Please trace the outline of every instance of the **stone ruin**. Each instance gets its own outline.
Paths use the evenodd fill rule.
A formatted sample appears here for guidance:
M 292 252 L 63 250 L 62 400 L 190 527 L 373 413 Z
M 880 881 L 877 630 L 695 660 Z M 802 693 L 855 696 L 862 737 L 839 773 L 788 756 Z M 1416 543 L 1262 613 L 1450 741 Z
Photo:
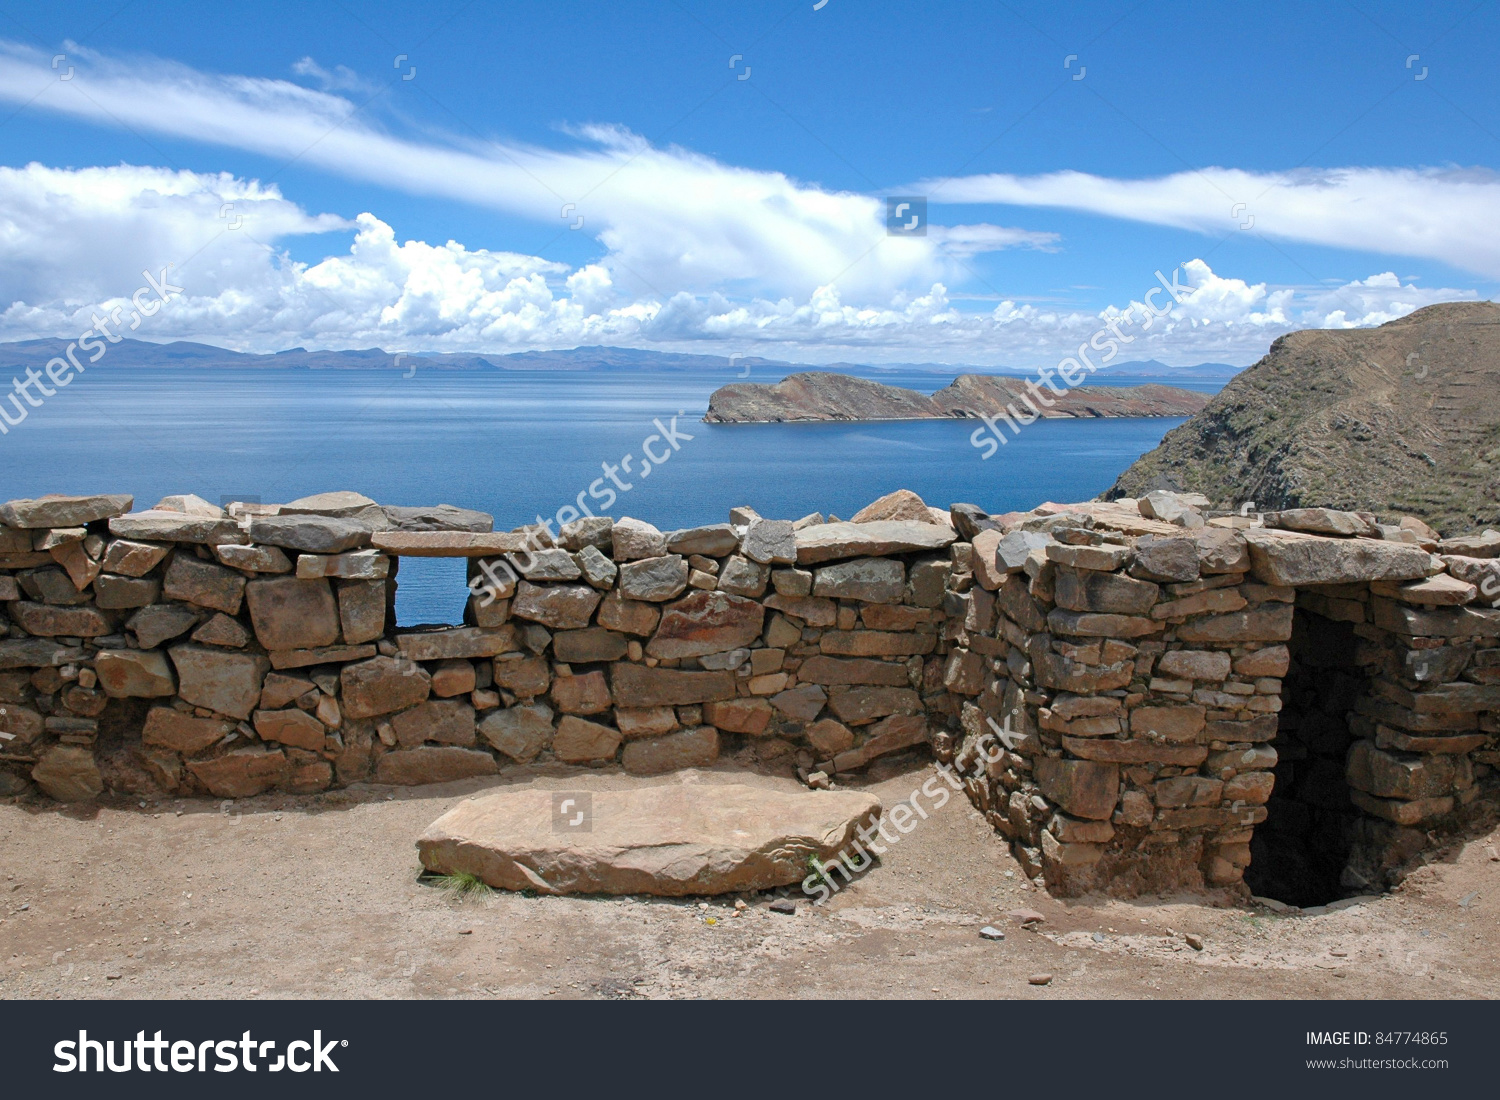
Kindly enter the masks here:
M 735 508 L 728 522 L 666 533 L 635 519 L 581 517 L 565 525 L 494 533 L 490 516 L 451 507 L 383 507 L 355 493 L 328 493 L 282 505 L 214 504 L 186 495 L 134 513 L 130 496 L 48 497 L 0 505 L 0 795 L 40 791 L 57 800 L 311 793 L 356 783 L 417 784 L 451 781 L 549 761 L 652 775 L 718 762 L 782 768 L 822 787 L 888 753 L 927 750 L 962 776 L 968 795 L 1030 873 L 1058 895 L 1232 888 L 1306 907 L 1389 887 L 1410 867 L 1500 815 L 1500 532 L 1443 540 L 1416 519 L 1382 526 L 1370 514 L 1308 509 L 1254 516 L 1215 514 L 1204 499 L 1168 493 L 991 516 L 969 504 L 939 512 L 903 490 L 844 522 L 815 515 L 792 523 Z M 396 627 L 393 606 L 401 557 L 464 558 L 471 584 L 463 625 Z

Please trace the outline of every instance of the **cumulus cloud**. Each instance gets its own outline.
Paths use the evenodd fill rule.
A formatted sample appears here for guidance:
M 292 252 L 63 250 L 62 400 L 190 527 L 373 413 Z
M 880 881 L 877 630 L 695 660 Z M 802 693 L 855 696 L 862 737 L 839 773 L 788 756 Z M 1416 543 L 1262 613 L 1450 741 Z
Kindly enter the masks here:
M 394 227 L 369 212 L 350 220 L 307 212 L 272 187 L 222 174 L 205 174 L 126 165 L 72 170 L 33 166 L 0 169 L 0 233 L 12 262 L 0 266 L 0 339 L 75 335 L 139 286 L 144 267 L 155 272 L 169 263 L 185 295 L 134 334 L 151 340 L 190 339 L 246 350 L 269 351 L 291 346 L 485 352 L 602 343 L 822 361 L 851 358 L 872 362 L 921 360 L 1023 366 L 1057 359 L 1113 318 L 1144 315 L 1143 299 L 1170 310 L 1134 339 L 1127 357 L 1189 362 L 1212 358 L 1245 363 L 1262 353 L 1271 338 L 1294 327 L 1377 324 L 1434 301 L 1476 297 L 1472 291 L 1419 289 L 1385 273 L 1337 287 L 1277 288 L 1218 274 L 1198 259 L 1179 270 L 1177 301 L 1161 289 L 1099 312 L 1056 310 L 1008 300 L 985 312 L 958 308 L 942 281 L 873 299 L 831 282 L 799 296 L 626 292 L 604 262 L 572 266 L 525 254 L 399 239 Z M 284 245 L 291 238 L 352 232 L 352 239 L 313 264 L 292 260 Z M 1049 247 L 1043 233 L 1031 246 Z
M 1500 202 L 1500 175 L 1481 169 L 1338 168 L 1259 173 L 1211 166 L 1152 179 L 1117 179 L 1070 171 L 1031 176 L 996 174 L 928 180 L 912 186 L 934 203 L 998 204 L 1069 209 L 1221 236 L 1244 227 L 1270 237 L 1342 248 L 1436 259 L 1488 277 L 1500 277 L 1500 224 L 1492 214 Z

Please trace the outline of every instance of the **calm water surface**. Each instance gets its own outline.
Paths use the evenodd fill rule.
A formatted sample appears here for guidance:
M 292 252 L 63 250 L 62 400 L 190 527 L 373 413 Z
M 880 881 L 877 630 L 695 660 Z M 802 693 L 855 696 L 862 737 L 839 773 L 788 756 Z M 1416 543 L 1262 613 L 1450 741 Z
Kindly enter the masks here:
M 110 372 L 101 363 L 0 438 L 0 500 L 56 492 L 131 492 L 142 509 L 170 492 L 274 502 L 332 489 L 354 489 L 388 505 L 449 503 L 493 513 L 499 530 L 554 514 L 631 455 L 630 471 L 616 470 L 628 492 L 603 481 L 618 497 L 606 510 L 596 494 L 590 506 L 616 516 L 633 515 L 667 529 L 723 520 L 731 506 L 746 504 L 771 517 L 794 518 L 815 511 L 848 517 L 871 500 L 898 487 L 913 489 L 932 505 L 971 501 L 992 512 L 1030 507 L 1043 500 L 1081 500 L 1101 492 L 1181 419 L 1058 420 L 1036 422 L 986 462 L 969 441 L 975 421 L 738 425 L 699 423 L 710 392 L 736 377 L 731 371 L 617 374 L 544 372 L 451 373 L 420 371 L 412 379 L 392 371 L 190 371 L 148 368 Z M 399 608 L 402 622 L 457 620 L 464 595 L 462 562 L 406 558 L 402 566 Z M 651 439 L 650 449 L 668 459 L 643 474 L 643 443 L 676 416 L 679 448 Z M 932 392 L 950 379 L 915 373 L 879 379 Z

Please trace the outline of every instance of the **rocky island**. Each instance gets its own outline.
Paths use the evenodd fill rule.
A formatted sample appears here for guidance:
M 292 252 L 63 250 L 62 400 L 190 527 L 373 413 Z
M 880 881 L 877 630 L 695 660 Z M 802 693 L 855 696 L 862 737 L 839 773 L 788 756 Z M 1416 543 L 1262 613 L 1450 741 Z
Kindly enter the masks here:
M 712 394 L 704 421 L 714 423 L 894 420 L 996 416 L 1030 398 L 1026 378 L 966 373 L 932 395 L 853 376 L 829 372 L 794 373 L 776 384 L 738 383 L 723 386 Z M 1110 417 L 1190 417 L 1208 404 L 1208 394 L 1168 385 L 1149 384 L 1132 387 L 1082 386 L 1059 394 L 1042 387 L 1041 392 L 1052 404 L 1039 409 L 1044 418 Z

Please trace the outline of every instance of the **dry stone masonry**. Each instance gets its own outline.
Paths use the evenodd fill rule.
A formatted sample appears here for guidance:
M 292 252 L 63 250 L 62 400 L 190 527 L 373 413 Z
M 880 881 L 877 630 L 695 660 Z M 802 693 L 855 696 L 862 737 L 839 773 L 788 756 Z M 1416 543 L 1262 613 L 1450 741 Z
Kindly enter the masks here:
M 310 793 L 360 782 L 424 785 L 549 761 L 653 775 L 720 762 L 794 767 L 810 786 L 828 786 L 884 755 L 917 749 L 959 766 L 972 800 L 1031 872 L 1057 894 L 1235 887 L 1306 905 L 1388 886 L 1408 864 L 1496 814 L 1500 705 L 1500 533 L 1443 540 L 1415 519 L 1384 527 L 1367 514 L 1308 509 L 1256 517 L 1215 515 L 1202 498 L 1159 492 L 1137 501 L 1053 506 L 995 517 L 962 503 L 943 512 L 900 490 L 845 521 L 813 515 L 792 523 L 735 508 L 726 523 L 666 532 L 633 518 L 584 517 L 558 530 L 493 531 L 491 516 L 452 507 L 383 507 L 356 493 L 336 491 L 282 505 L 213 505 L 194 496 L 171 496 L 142 512 L 124 494 L 12 501 L 0 507 L 0 793 L 82 801 L 105 795 L 246 797 L 272 790 Z M 397 628 L 393 607 L 401 557 L 467 558 L 471 595 L 463 625 Z

